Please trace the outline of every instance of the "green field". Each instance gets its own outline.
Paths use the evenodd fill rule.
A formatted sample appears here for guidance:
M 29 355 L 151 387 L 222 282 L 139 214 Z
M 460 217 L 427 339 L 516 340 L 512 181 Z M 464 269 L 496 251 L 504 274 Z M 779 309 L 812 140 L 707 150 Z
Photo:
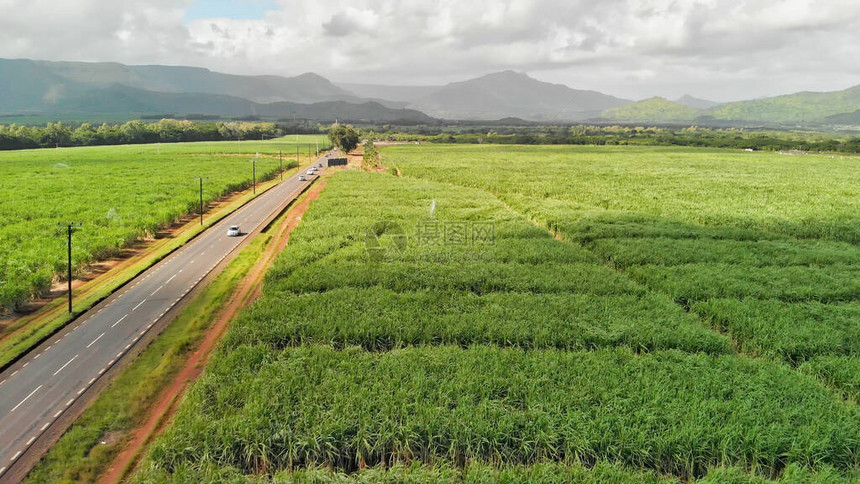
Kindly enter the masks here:
M 76 272 L 88 263 L 112 256 L 135 240 L 151 236 L 180 217 L 199 210 L 199 185 L 196 177 L 204 177 L 204 204 L 227 193 L 250 186 L 252 175 L 252 159 L 256 159 L 258 181 L 272 177 L 279 168 L 278 152 L 284 152 L 284 166 L 295 159 L 297 146 L 306 157 L 309 149 L 328 147 L 328 141 L 320 136 L 290 137 L 265 141 L 191 143 L 50 149 L 0 152 L 0 312 L 17 308 L 31 298 L 44 292 L 58 274 L 63 274 L 67 256 L 65 230 L 56 224 L 79 223 L 83 226 L 75 232 L 73 244 L 73 263 Z
M 206 372 L 188 393 L 171 428 L 155 443 L 136 480 L 140 482 L 294 481 L 301 482 L 602 482 L 648 482 L 690 480 L 709 482 L 855 482 L 860 476 L 858 277 L 857 171 L 859 162 L 717 151 L 642 148 L 445 146 L 384 147 L 383 164 L 400 169 L 404 177 L 355 171 L 336 174 L 305 216 L 267 277 L 262 297 L 236 320 Z

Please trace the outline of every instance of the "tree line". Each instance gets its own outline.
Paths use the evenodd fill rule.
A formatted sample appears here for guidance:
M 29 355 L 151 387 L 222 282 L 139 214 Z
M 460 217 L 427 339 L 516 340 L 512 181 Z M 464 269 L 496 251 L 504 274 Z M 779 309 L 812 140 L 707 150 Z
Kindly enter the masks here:
M 112 124 L 104 123 L 97 126 L 86 122 L 76 126 L 60 122 L 47 124 L 43 126 L 12 125 L 0 125 L 0 150 L 11 150 L 36 148 L 82 146 L 181 142 L 198 141 L 218 141 L 244 139 L 260 139 L 281 135 L 282 131 L 274 123 L 264 122 L 224 122 L 210 123 L 171 119 L 163 119 L 157 122 L 148 123 L 136 120 L 120 124 Z
M 380 129 L 376 134 L 376 138 L 400 141 L 423 141 L 440 143 L 493 144 L 553 144 L 598 145 L 682 146 L 763 150 L 768 151 L 794 150 L 820 152 L 860 153 L 860 136 L 834 133 L 823 133 L 799 131 L 781 131 L 734 128 L 706 128 L 693 126 L 680 128 L 629 126 L 576 125 L 572 126 L 544 126 L 476 128 L 453 130 L 432 127 Z

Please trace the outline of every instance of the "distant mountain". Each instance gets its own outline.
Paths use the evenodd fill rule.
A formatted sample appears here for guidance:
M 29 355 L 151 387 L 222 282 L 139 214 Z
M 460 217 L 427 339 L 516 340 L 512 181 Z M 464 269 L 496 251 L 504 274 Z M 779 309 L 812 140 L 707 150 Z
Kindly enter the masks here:
M 339 83 L 338 86 L 352 94 L 359 97 L 371 99 L 379 99 L 408 104 L 441 90 L 444 86 L 400 86 L 367 84 Z
M 168 114 L 181 115 L 196 114 L 238 117 L 256 116 L 273 119 L 341 120 L 355 122 L 371 122 L 436 123 L 434 119 L 418 111 L 388 107 L 357 97 L 314 74 L 305 74 L 291 78 L 272 76 L 233 76 L 190 67 L 144 66 L 128 66 L 112 63 L 82 63 L 0 59 L 0 114 L 79 114 L 84 120 L 88 114 L 107 113 L 138 115 Z
M 689 95 L 685 95 L 674 101 L 679 104 L 692 108 L 697 109 L 708 109 L 716 106 L 721 103 L 694 97 Z
M 739 120 L 783 124 L 815 124 L 826 123 L 829 117 L 860 110 L 860 85 L 845 90 L 834 92 L 805 92 L 755 100 L 722 104 L 712 109 L 710 113 L 716 120 Z
M 702 111 L 659 97 L 652 98 L 603 111 L 600 117 L 607 120 L 627 122 L 649 122 L 656 123 L 689 122 L 702 115 Z
M 28 99 L 38 98 L 46 93 L 59 92 L 70 93 L 118 84 L 149 91 L 175 93 L 203 93 L 235 96 L 262 103 L 285 101 L 304 103 L 339 100 L 356 101 L 361 100 L 320 76 L 310 73 L 294 77 L 266 76 L 242 76 L 219 73 L 201 68 L 177 66 L 131 66 L 115 63 L 54 62 L 21 59 L 17 60 L 0 59 L 0 73 L 5 82 L 15 85 L 16 95 Z M 43 80 L 34 85 L 32 81 L 37 78 Z M 7 107 L 0 104 L 0 109 Z
M 512 71 L 505 71 L 461 82 L 451 83 L 412 102 L 408 107 L 419 110 L 437 118 L 469 120 L 493 120 L 508 117 L 517 117 L 534 121 L 582 120 L 591 117 L 606 109 L 620 106 L 631 102 L 594 91 L 576 90 L 563 85 L 546 83 L 534 79 L 525 74 Z

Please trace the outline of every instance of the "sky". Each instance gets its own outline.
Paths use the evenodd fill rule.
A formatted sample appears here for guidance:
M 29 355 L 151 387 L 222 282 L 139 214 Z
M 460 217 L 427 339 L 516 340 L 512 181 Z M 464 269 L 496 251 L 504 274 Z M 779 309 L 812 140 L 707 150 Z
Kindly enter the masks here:
M 684 94 L 721 102 L 756 98 L 803 91 L 834 91 L 860 84 L 860 2 L 853 0 L 322 0 L 0 0 L 0 57 L 197 66 L 228 73 L 294 75 L 313 71 L 336 82 L 412 85 L 437 85 L 509 69 L 526 73 L 539 80 L 599 91 L 630 99 L 660 96 L 674 99 Z

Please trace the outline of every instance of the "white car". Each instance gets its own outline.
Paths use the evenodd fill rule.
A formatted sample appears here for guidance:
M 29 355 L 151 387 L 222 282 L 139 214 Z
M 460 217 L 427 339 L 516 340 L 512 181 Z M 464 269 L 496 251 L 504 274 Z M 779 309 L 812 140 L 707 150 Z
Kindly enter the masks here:
M 307 178 L 304 174 L 300 174 L 298 178 L 299 181 L 306 181 L 307 179 Z
M 307 175 L 313 175 L 315 173 L 313 169 L 309 169 L 308 171 L 307 169 Z
M 238 225 L 233 225 L 228 228 L 227 235 L 229 237 L 234 237 L 239 236 L 242 234 Z

